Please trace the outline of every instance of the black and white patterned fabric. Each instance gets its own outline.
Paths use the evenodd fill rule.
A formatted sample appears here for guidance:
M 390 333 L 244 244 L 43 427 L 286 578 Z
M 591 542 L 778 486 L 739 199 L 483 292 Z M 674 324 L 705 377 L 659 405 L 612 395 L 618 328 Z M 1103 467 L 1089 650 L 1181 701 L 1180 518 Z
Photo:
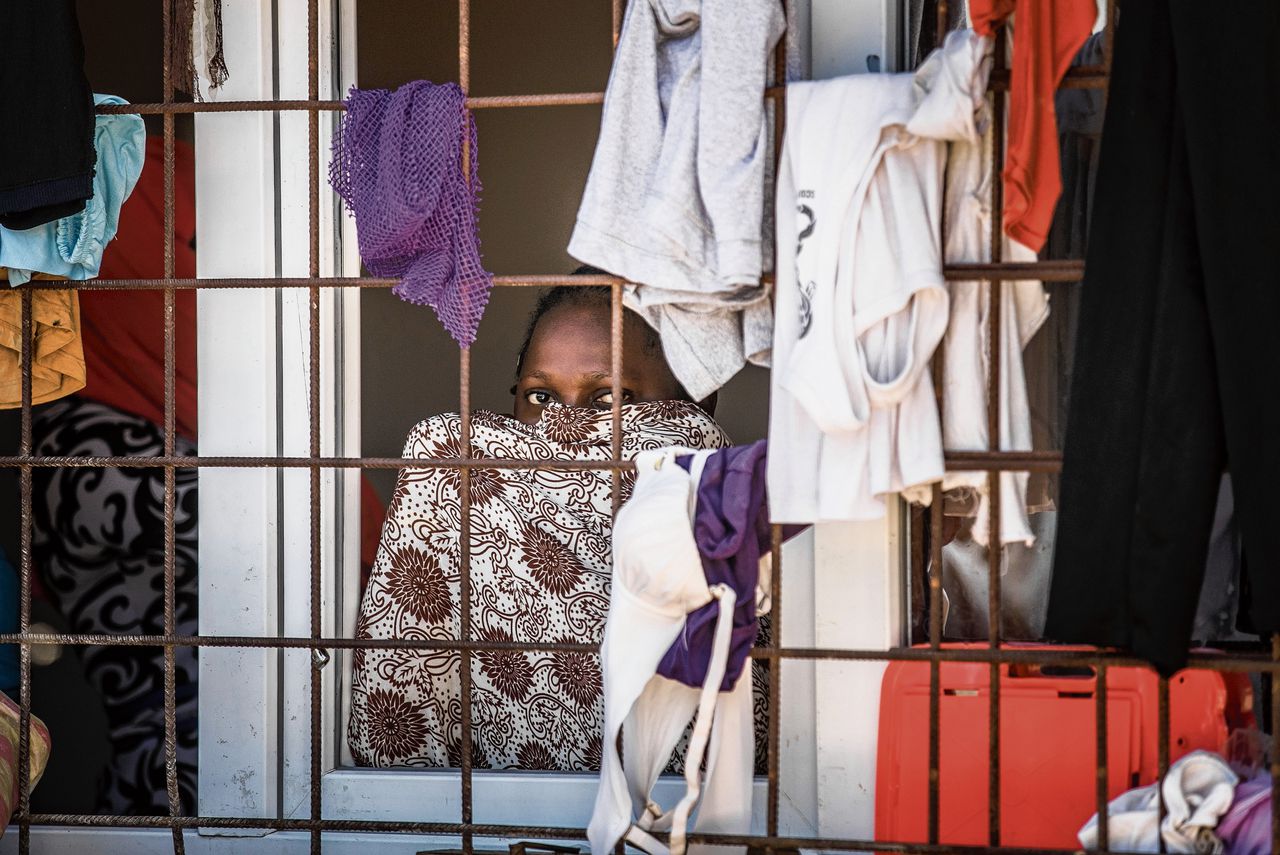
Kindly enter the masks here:
M 36 569 L 73 633 L 163 634 L 164 502 L 164 469 L 163 468 L 34 468 L 33 473 L 33 551 Z M 164 749 L 164 658 L 160 647 L 88 646 L 82 652 L 88 679 L 104 698 L 113 756 L 97 809 L 111 814 L 152 815 L 168 814 Z M 49 456 L 162 456 L 163 430 L 148 421 L 98 403 L 73 396 L 37 410 L 33 423 L 34 454 Z M 180 636 L 197 633 L 197 472 L 193 469 L 177 469 L 175 513 L 176 631 Z M 176 653 L 178 772 L 183 814 L 195 813 L 197 745 L 197 664 L 195 648 L 178 647 Z M 194 444 L 178 436 L 175 450 L 178 455 L 195 455 Z

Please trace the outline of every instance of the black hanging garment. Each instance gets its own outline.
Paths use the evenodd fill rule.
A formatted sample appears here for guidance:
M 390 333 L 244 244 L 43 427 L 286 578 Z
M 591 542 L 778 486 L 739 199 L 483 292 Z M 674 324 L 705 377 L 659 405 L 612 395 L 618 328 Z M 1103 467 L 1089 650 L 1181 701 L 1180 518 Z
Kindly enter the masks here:
M 1124 0 L 1118 27 L 1083 287 L 1061 490 L 1061 507 L 1046 635 L 1056 640 L 1126 647 L 1168 674 L 1185 664 L 1205 563 L 1221 472 L 1228 465 L 1253 595 L 1248 616 L 1260 632 L 1280 631 L 1280 538 L 1276 537 L 1275 490 L 1280 481 L 1280 149 L 1280 2 L 1260 0 L 1213 4 L 1197 0 Z
M 3 0 L 0 4 L 0 113 L 7 125 L 0 137 L 0 226 L 11 229 L 32 228 L 81 211 L 91 194 L 96 156 L 94 146 L 94 108 L 92 94 L 84 72 L 84 50 L 73 0 Z

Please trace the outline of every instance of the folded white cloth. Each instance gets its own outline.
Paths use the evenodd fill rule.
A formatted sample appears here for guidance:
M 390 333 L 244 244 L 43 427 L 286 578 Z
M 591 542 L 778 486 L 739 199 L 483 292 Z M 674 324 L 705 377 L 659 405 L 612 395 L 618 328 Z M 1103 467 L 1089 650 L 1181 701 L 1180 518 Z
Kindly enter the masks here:
M 1215 833 L 1218 822 L 1232 805 L 1238 778 L 1222 758 L 1206 751 L 1195 751 L 1180 759 L 1171 766 L 1162 784 L 1167 816 L 1161 826 L 1159 819 L 1159 791 L 1156 784 L 1129 791 L 1114 799 L 1108 806 L 1109 849 L 1113 851 L 1136 852 L 1157 852 L 1161 836 L 1169 852 L 1202 855 L 1217 855 L 1222 852 L 1222 842 Z M 1098 846 L 1098 816 L 1094 815 L 1079 833 L 1078 840 L 1087 850 Z

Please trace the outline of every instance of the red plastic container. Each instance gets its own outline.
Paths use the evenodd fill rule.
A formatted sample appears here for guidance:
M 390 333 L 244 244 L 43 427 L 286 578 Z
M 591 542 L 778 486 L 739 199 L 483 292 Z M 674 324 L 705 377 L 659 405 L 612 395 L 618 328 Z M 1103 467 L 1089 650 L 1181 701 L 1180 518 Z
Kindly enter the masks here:
M 1001 845 L 1078 849 L 1077 831 L 1096 811 L 1095 675 L 1092 669 L 1043 669 L 1038 666 L 1001 665 L 1000 765 L 1001 769 Z M 929 664 L 925 662 L 892 662 L 884 675 L 881 695 L 876 787 L 876 838 L 883 841 L 927 842 L 929 741 Z M 960 845 L 988 845 L 989 665 L 982 663 L 943 663 L 940 667 L 940 843 Z M 1107 687 L 1109 797 L 1155 780 L 1158 768 L 1158 678 L 1148 668 L 1108 668 Z M 1228 734 L 1228 705 L 1242 706 L 1221 673 L 1185 670 L 1170 680 L 1170 762 L 1195 749 L 1222 751 Z M 983 644 L 954 644 L 947 649 L 983 648 Z

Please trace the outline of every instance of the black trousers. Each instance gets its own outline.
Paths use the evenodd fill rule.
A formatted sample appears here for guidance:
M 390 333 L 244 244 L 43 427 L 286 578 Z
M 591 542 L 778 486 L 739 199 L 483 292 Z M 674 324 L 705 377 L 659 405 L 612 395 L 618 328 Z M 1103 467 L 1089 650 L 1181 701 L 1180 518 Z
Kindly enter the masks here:
M 1222 4 L 1193 0 L 1125 0 L 1120 10 L 1081 304 L 1061 491 L 1061 508 L 1046 635 L 1054 640 L 1126 647 L 1168 674 L 1184 664 L 1204 568 L 1220 473 L 1229 467 L 1252 595 L 1248 615 L 1259 633 L 1280 631 L 1280 4 L 1274 0 L 1237 0 Z

